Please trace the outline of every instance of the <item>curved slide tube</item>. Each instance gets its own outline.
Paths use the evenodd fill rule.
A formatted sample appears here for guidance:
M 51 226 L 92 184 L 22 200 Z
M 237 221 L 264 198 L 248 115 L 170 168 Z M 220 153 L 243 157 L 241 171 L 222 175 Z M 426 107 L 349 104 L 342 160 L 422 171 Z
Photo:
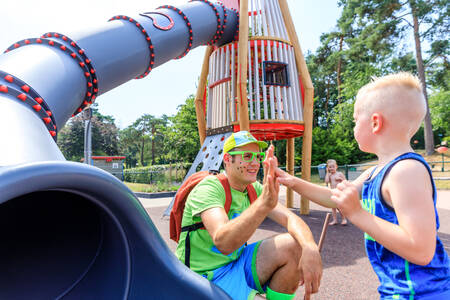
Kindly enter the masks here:
M 238 12 L 221 4 L 198 0 L 179 7 L 163 6 L 152 12 L 147 12 L 134 16 L 114 16 L 102 26 L 88 29 L 72 36 L 54 32 L 45 33 L 41 37 L 22 40 L 12 44 L 0 58 L 0 215 L 2 243 L 0 250 L 0 299 L 228 299 L 227 295 L 218 287 L 191 271 L 178 261 L 168 248 L 142 206 L 132 192 L 113 176 L 95 167 L 65 161 L 55 142 L 58 132 L 71 116 L 80 112 L 102 94 L 134 78 L 143 78 L 154 68 L 173 58 L 182 58 L 194 47 L 207 44 L 223 45 L 235 39 L 238 27 Z

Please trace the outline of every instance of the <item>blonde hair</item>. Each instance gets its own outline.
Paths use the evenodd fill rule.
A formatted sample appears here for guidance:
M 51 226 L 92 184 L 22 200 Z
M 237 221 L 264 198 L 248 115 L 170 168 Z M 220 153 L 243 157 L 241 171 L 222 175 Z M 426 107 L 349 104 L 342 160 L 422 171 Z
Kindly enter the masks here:
M 384 111 L 386 116 L 391 116 L 391 120 L 398 123 L 407 126 L 408 135 L 412 136 L 418 129 L 425 116 L 427 110 L 426 103 L 423 93 L 421 82 L 418 77 L 406 72 L 400 72 L 380 77 L 373 77 L 371 82 L 362 87 L 357 94 L 357 101 L 362 102 L 361 107 L 366 112 L 372 113 L 376 110 Z
M 333 163 L 337 166 L 338 166 L 336 160 L 332 159 L 328 159 L 326 163 L 327 166 L 332 163 Z

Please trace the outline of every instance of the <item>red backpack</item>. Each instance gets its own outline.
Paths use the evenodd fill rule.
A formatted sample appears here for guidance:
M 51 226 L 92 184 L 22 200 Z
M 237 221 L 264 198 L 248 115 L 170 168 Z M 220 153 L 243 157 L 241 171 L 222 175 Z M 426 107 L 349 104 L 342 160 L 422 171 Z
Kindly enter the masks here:
M 189 268 L 190 246 L 189 232 L 197 230 L 204 227 L 202 222 L 183 227 L 181 226 L 185 203 L 189 194 L 195 186 L 207 176 L 212 174 L 208 171 L 201 171 L 189 176 L 179 189 L 175 197 L 173 206 L 170 215 L 170 238 L 176 242 L 178 242 L 180 237 L 181 232 L 187 231 L 185 255 L 185 263 Z M 224 189 L 226 197 L 224 208 L 227 214 L 229 212 L 232 200 L 231 193 L 231 189 L 227 178 L 223 173 L 216 175 Z M 257 194 L 252 184 L 248 184 L 247 189 L 250 203 L 253 203 L 257 198 Z

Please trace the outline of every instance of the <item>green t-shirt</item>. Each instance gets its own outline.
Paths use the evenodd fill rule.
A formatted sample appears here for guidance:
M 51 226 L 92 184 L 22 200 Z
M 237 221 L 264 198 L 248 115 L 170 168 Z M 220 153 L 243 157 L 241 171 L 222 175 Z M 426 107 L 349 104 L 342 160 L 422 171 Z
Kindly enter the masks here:
M 207 176 L 193 189 L 187 198 L 183 214 L 182 223 L 182 227 L 198 223 L 202 221 L 200 215 L 205 210 L 215 207 L 224 207 L 225 203 L 225 192 L 222 185 L 216 176 Z M 199 229 L 190 233 L 190 245 L 191 249 L 190 256 L 190 268 L 196 272 L 202 274 L 225 265 L 237 259 L 240 256 L 243 246 L 228 255 L 222 254 L 214 245 L 211 237 L 206 229 Z M 231 188 L 232 202 L 228 214 L 228 218 L 232 219 L 240 215 L 246 209 L 250 206 L 247 191 L 241 192 Z M 185 253 L 185 240 L 188 232 L 182 232 L 180 236 L 179 242 L 175 253 L 179 260 L 184 263 Z M 253 184 L 258 196 L 262 193 L 262 186 L 258 181 Z

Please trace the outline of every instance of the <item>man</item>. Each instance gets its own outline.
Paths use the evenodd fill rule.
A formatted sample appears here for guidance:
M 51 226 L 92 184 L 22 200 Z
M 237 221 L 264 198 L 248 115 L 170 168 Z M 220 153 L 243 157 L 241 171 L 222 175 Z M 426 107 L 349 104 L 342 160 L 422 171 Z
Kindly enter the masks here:
M 209 176 L 202 180 L 192 191 L 187 199 L 182 222 L 183 227 L 202 222 L 205 227 L 188 233 L 182 231 L 176 253 L 177 257 L 183 262 L 188 264 L 190 268 L 222 288 L 234 299 L 253 299 L 257 293 L 267 293 L 267 299 L 293 299 L 299 284 L 305 284 L 305 299 L 310 299 L 310 294 L 318 292 L 322 271 L 321 258 L 309 227 L 296 215 L 278 203 L 279 185 L 275 177 L 277 161 L 273 153 L 274 149 L 272 145 L 266 153 L 260 151 L 268 145 L 256 140 L 248 131 L 241 131 L 232 134 L 225 142 L 223 160 L 227 179 L 231 188 L 232 201 L 228 215 L 224 209 L 225 191 L 217 176 Z M 288 232 L 248 245 L 246 243 L 267 216 L 286 228 Z M 250 205 L 246 187 L 251 184 L 259 197 Z M 264 185 L 256 181 L 260 164 L 267 154 L 264 164 Z M 186 243 L 189 243 L 189 262 L 185 262 Z

